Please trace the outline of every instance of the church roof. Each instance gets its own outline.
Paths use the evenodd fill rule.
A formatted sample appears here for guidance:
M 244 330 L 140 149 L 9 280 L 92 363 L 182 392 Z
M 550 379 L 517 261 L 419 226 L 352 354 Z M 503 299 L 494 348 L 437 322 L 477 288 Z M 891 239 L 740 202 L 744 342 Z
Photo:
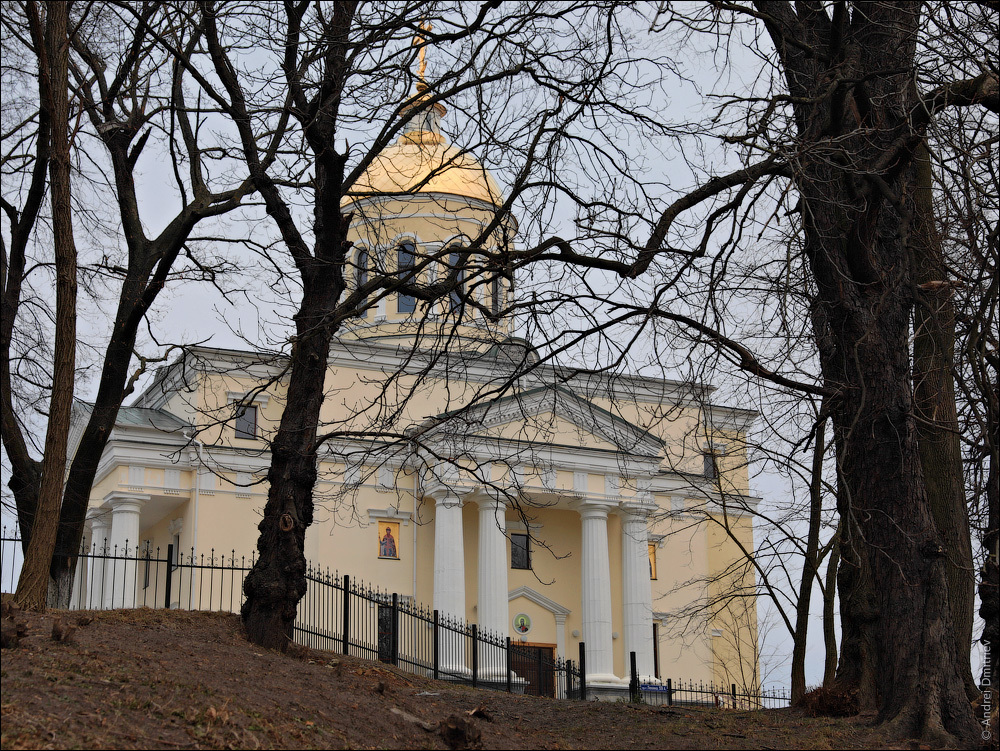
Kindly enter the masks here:
M 118 411 L 115 422 L 116 427 L 148 427 L 167 432 L 176 432 L 193 427 L 190 423 L 165 410 L 132 406 L 121 406 Z M 77 400 L 77 408 L 89 415 L 93 407 L 90 403 Z

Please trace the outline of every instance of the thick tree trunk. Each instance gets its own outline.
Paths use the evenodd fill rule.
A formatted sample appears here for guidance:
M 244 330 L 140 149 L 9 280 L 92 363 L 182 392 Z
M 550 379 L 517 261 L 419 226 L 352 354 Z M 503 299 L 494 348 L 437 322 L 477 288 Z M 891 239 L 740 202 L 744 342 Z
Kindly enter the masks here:
M 905 246 L 898 232 L 904 218 L 871 194 L 863 208 L 850 212 L 849 194 L 826 195 L 820 200 L 807 199 L 809 216 L 820 220 L 807 231 L 815 242 L 812 260 L 820 298 L 826 306 L 835 348 L 822 361 L 825 383 L 838 394 L 830 401 L 843 484 L 837 500 L 841 517 L 846 520 L 840 579 L 844 630 L 841 675 L 846 682 L 857 680 L 864 700 L 868 700 L 866 681 L 873 677 L 880 721 L 891 724 L 902 735 L 918 735 L 937 742 L 971 742 L 976 735 L 955 640 L 948 595 L 948 560 L 930 510 L 919 454 L 910 379 L 909 338 L 913 285 Z M 829 191 L 835 180 L 811 183 L 809 190 Z M 889 189 L 905 193 L 907 184 L 901 179 Z
M 806 548 L 796 610 L 796 617 L 791 670 L 791 700 L 794 705 L 806 694 L 805 671 L 805 661 L 812 590 L 815 584 L 819 562 L 819 534 L 821 522 L 822 500 L 823 463 L 826 447 L 826 417 L 821 417 L 816 426 L 816 434 L 810 480 L 810 514 Z
M 305 531 L 313 521 L 313 490 L 317 476 L 317 433 L 324 393 L 330 346 L 334 328 L 328 321 L 342 290 L 339 269 L 331 263 L 326 269 L 320 264 L 306 283 L 296 323 L 297 336 L 292 348 L 286 405 L 271 450 L 272 459 L 268 474 L 269 490 L 262 521 L 258 524 L 258 560 L 244 581 L 245 602 L 240 612 L 249 640 L 266 648 L 285 650 L 292 640 L 297 604 L 306 591 Z M 345 249 L 347 224 L 345 220 L 339 227 L 339 236 L 321 238 Z
M 768 26 L 784 67 L 789 92 L 798 99 L 794 107 L 799 143 L 789 157 L 800 196 L 805 251 L 816 286 L 816 298 L 831 346 L 819 350 L 824 385 L 833 395 L 830 402 L 840 478 L 837 508 L 844 523 L 839 577 L 843 635 L 838 681 L 861 688 L 863 702 L 871 679 L 880 721 L 901 737 L 921 736 L 934 742 L 969 745 L 979 736 L 965 690 L 949 601 L 947 556 L 931 512 L 920 459 L 911 378 L 909 335 L 915 290 L 907 240 L 913 218 L 915 181 L 913 151 L 920 139 L 912 118 L 917 102 L 912 73 L 921 8 L 916 2 L 856 2 L 836 8 L 834 18 L 803 4 L 767 3 Z M 791 37 L 805 46 L 788 44 Z
M 319 322 L 315 311 L 319 304 L 306 293 L 296 320 L 299 338 L 292 350 L 289 384 L 286 403 L 297 407 L 285 409 L 271 450 L 272 459 L 268 474 L 269 490 L 263 518 L 259 524 L 258 560 L 244 581 L 245 602 L 241 612 L 244 627 L 251 641 L 267 648 L 285 650 L 292 639 L 297 606 L 306 590 L 304 547 L 305 530 L 313 521 L 313 489 L 317 476 L 315 440 L 322 402 L 331 335 Z
M 39 48 L 41 98 L 49 110 L 51 119 L 50 191 L 52 206 L 52 222 L 56 277 L 56 311 L 52 391 L 37 504 L 31 534 L 15 595 L 16 602 L 24 609 L 44 610 L 47 600 L 49 580 L 48 572 L 57 535 L 75 378 L 77 263 L 73 234 L 70 177 L 69 106 L 68 95 L 68 4 L 50 1 L 45 7 L 45 45 Z
M 914 162 L 916 179 L 914 221 L 910 239 L 911 257 L 914 267 L 914 281 L 920 289 L 914 311 L 913 336 L 913 373 L 915 414 L 920 458 L 932 515 L 943 543 L 947 560 L 949 599 L 954 627 L 954 637 L 968 697 L 973 701 L 980 695 L 970 668 L 975 592 L 975 576 L 968 509 L 966 505 L 954 377 L 955 314 L 951 289 L 946 285 L 947 277 L 940 237 L 934 225 L 931 164 L 925 143 L 918 146 Z

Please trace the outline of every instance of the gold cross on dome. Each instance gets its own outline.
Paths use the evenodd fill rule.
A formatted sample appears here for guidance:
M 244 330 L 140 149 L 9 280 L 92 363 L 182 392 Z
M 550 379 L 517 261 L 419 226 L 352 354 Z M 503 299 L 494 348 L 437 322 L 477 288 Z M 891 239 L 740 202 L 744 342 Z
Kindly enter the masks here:
M 420 80 L 425 82 L 426 58 L 426 52 L 425 47 L 426 39 L 423 33 L 419 33 L 414 36 L 413 45 L 418 47 L 418 68 L 417 73 Z M 429 32 L 433 29 L 430 22 L 425 20 L 420 23 L 418 28 L 423 32 Z

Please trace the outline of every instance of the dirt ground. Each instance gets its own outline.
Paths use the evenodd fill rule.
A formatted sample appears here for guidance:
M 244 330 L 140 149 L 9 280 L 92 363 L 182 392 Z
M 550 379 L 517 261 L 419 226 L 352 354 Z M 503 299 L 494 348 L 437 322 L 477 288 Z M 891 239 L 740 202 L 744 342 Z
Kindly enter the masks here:
M 510 695 L 424 679 L 384 665 L 302 648 L 286 654 L 260 650 L 243 639 L 237 615 L 201 612 L 136 610 L 99 612 L 13 613 L 6 631 L 20 624 L 22 634 L 16 647 L 2 649 L 2 749 L 69 748 L 302 748 L 671 749 L 918 748 L 917 744 L 890 745 L 862 719 L 810 718 L 797 710 L 740 711 L 661 708 L 630 704 L 566 701 Z

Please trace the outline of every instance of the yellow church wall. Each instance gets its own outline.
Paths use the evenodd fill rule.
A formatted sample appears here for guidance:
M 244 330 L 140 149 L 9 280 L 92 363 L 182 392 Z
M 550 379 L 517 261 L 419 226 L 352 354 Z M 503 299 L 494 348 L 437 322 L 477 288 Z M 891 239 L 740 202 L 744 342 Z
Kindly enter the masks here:
M 191 391 L 183 390 L 171 392 L 161 408 L 192 424 L 196 424 L 200 421 L 201 399 L 201 382 L 198 387 Z
M 110 472 L 101 480 L 93 485 L 91 492 L 92 506 L 101 504 L 109 492 L 123 488 L 127 479 L 127 468 L 123 467 L 117 467 Z
M 205 444 L 219 444 L 245 449 L 261 445 L 261 441 L 235 437 L 233 400 L 249 393 L 257 394 L 262 382 L 249 377 L 239 377 L 226 373 L 211 373 L 202 378 L 199 390 L 201 410 L 195 422 L 203 427 L 197 438 Z M 258 436 L 267 436 L 275 430 L 284 406 L 284 388 L 279 384 L 272 384 L 266 391 L 267 400 L 266 404 L 256 399 Z
M 431 500 L 425 499 L 418 504 L 416 515 L 416 543 L 415 558 L 417 565 L 417 582 L 416 601 L 430 607 L 433 603 L 433 564 L 435 503 Z
M 576 660 L 580 638 L 572 637 L 572 631 L 581 629 L 581 564 L 580 549 L 581 531 L 580 516 L 574 511 L 561 509 L 524 508 L 533 538 L 530 542 L 532 570 L 508 569 L 508 588 L 513 591 L 523 586 L 531 589 L 570 610 L 565 626 L 566 656 Z M 556 644 L 556 626 L 553 614 L 541 608 L 537 618 L 533 615 L 533 627 L 527 641 Z M 524 533 L 523 521 L 514 509 L 508 509 L 507 518 L 508 532 Z M 525 609 L 527 601 L 523 598 L 510 602 L 508 623 L 519 612 L 531 613 Z M 508 539 L 506 563 L 510 564 L 510 544 Z
M 723 609 L 718 609 L 711 626 L 722 634 L 713 637 L 715 680 L 723 685 L 735 683 L 741 686 L 757 687 L 760 683 L 755 601 L 750 600 L 751 607 L 744 598 L 735 598 Z M 707 525 L 708 550 L 708 569 L 716 575 L 710 586 L 710 595 L 714 601 L 728 600 L 727 595 L 734 590 L 743 592 L 752 591 L 756 578 L 751 569 L 744 564 L 730 571 L 732 562 L 743 557 L 739 546 L 753 550 L 752 518 L 745 516 L 730 516 L 723 518 L 716 513 L 716 522 Z
M 521 596 L 513 599 L 510 603 L 508 623 L 512 623 L 516 616 L 523 613 L 530 618 L 531 626 L 527 633 L 521 634 L 511 629 L 510 634 L 511 640 L 534 644 L 557 645 L 557 635 L 554 617 L 548 610 L 538 605 L 525 597 Z
M 666 614 L 659 628 L 660 641 L 658 650 L 661 677 L 708 681 L 712 680 L 713 653 L 711 639 L 711 625 L 708 619 L 684 617 L 680 611 L 703 596 L 707 586 L 705 582 L 691 580 L 705 576 L 709 569 L 709 542 L 706 525 L 693 516 L 654 519 L 651 532 L 656 536 L 663 535 L 663 541 L 657 552 L 657 579 L 652 582 L 652 606 L 654 613 Z M 662 499 L 661 508 L 669 508 L 669 499 Z

